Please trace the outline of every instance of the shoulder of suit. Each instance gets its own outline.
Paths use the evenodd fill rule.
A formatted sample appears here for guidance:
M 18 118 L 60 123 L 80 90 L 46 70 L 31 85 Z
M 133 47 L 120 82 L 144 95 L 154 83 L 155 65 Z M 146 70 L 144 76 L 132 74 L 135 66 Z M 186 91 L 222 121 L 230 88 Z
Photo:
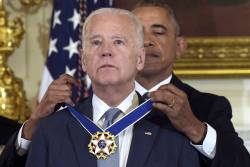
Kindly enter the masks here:
M 40 126 L 47 127 L 51 129 L 56 128 L 54 129 L 58 128 L 62 127 L 62 126 L 67 124 L 68 122 L 68 121 L 72 120 L 72 116 L 71 115 L 68 111 L 67 108 L 66 108 L 59 110 L 44 118 L 40 121 Z

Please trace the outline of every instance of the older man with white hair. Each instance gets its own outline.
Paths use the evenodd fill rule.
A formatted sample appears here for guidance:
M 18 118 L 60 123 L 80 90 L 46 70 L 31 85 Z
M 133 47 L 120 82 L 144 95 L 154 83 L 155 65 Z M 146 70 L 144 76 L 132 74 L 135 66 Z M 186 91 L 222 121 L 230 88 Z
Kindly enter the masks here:
M 137 19 L 131 12 L 120 9 L 104 8 L 94 12 L 86 19 L 83 29 L 82 40 L 83 38 L 82 63 L 83 68 L 88 74 L 92 83 L 93 95 L 78 105 L 74 108 L 68 105 L 68 107 L 62 111 L 53 114 L 41 121 L 34 135 L 26 166 L 29 167 L 66 167 L 71 166 L 124 167 L 150 167 L 154 166 L 161 167 L 185 167 L 194 167 L 199 166 L 199 162 L 197 153 L 186 138 L 173 130 L 170 125 L 165 122 L 157 121 L 162 119 L 159 115 L 160 111 L 154 111 L 150 112 L 152 105 L 151 100 L 144 101 L 135 91 L 135 77 L 138 71 L 142 70 L 144 65 L 145 53 L 143 43 L 143 30 L 142 26 Z

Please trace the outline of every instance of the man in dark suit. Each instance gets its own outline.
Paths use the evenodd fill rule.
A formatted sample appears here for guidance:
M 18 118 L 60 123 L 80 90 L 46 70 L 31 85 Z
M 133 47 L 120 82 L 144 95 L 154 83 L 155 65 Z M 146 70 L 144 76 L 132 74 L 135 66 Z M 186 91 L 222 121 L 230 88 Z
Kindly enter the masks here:
M 230 120 L 232 117 L 232 111 L 228 100 L 223 97 L 200 92 L 189 86 L 181 82 L 173 73 L 173 66 L 176 58 L 180 58 L 186 47 L 185 39 L 180 36 L 180 29 L 175 17 L 173 10 L 167 5 L 165 1 L 151 1 L 149 0 L 140 2 L 133 12 L 139 19 L 143 25 L 144 29 L 144 44 L 146 52 L 145 66 L 143 70 L 139 72 L 136 79 L 137 83 L 137 89 L 141 94 L 147 91 L 151 92 L 150 96 L 154 102 L 154 107 L 158 109 L 164 113 L 170 121 L 173 127 L 190 139 L 191 143 L 200 153 L 201 162 L 203 166 L 246 166 L 250 166 L 250 156 L 243 144 L 243 142 L 238 136 Z
M 127 128 L 121 131 L 117 137 L 116 143 L 118 146 L 116 152 L 103 160 L 98 159 L 89 152 L 88 145 L 91 137 L 90 130 L 84 122 L 80 122 L 80 115 L 76 120 L 77 115 L 72 116 L 69 112 L 67 108 L 48 117 L 41 121 L 34 135 L 26 165 L 26 167 L 50 167 L 86 166 L 109 167 L 124 167 L 128 166 L 145 167 L 153 167 L 151 166 L 163 167 L 167 166 L 172 167 L 199 167 L 199 159 L 196 150 L 190 145 L 188 140 L 169 126 L 168 122 L 163 123 L 158 123 L 153 120 L 157 119 L 165 119 L 159 111 L 154 112 L 147 118 L 143 118 L 133 126 L 133 123 Z M 82 115 L 86 115 L 96 124 L 103 128 L 110 127 L 105 123 L 116 121 L 118 117 L 122 118 L 133 112 L 132 109 L 136 107 L 142 101 L 135 91 L 135 79 L 137 72 L 143 69 L 145 57 L 145 52 L 143 44 L 143 28 L 139 21 L 131 12 L 120 9 L 105 8 L 97 10 L 90 15 L 86 20 L 83 27 L 82 39 L 83 43 L 82 60 L 83 69 L 86 71 L 92 82 L 93 96 L 78 105 L 77 109 Z M 96 139 L 97 143 L 92 147 L 93 151 L 96 155 L 101 150 L 109 152 L 109 139 L 104 137 Z M 110 111 L 113 116 L 109 121 Z M 119 110 L 120 112 L 113 112 Z

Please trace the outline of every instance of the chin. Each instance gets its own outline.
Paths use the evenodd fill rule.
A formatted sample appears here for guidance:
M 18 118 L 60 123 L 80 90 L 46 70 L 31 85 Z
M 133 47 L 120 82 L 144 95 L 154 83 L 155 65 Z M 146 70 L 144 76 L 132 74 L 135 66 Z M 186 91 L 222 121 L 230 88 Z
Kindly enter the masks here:
M 97 82 L 99 85 L 106 86 L 119 84 L 119 80 L 117 79 L 110 78 L 106 78 L 101 80 L 100 80 Z
M 151 68 L 153 67 L 146 68 L 144 67 L 142 71 L 138 72 L 138 75 L 141 76 L 149 76 L 157 74 L 157 73 L 160 71 L 156 70 L 156 68 Z

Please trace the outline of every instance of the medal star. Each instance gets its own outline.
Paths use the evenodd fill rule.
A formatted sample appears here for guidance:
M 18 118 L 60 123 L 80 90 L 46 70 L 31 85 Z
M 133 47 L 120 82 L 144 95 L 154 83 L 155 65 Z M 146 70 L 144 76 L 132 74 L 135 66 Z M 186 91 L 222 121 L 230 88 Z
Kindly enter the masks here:
M 109 155 L 110 154 L 109 150 L 109 146 L 114 142 L 112 140 L 106 139 L 104 134 L 102 134 L 99 139 L 93 140 L 93 144 L 96 145 L 95 154 L 101 151 L 102 151 L 107 154 Z M 99 141 L 102 141 L 100 140 L 104 140 L 106 144 L 105 148 L 101 149 L 98 145 Z
M 57 24 L 60 25 L 61 25 L 61 22 L 59 16 L 60 18 L 61 11 L 59 10 L 60 11 L 55 11 L 54 17 L 53 20 L 53 29 Z
M 95 140 L 92 141 L 95 146 L 96 146 L 94 154 L 95 153 L 96 154 L 97 153 L 102 150 L 98 147 L 98 145 L 99 139 Z
M 79 24 L 80 22 L 80 17 L 81 19 L 79 12 L 78 14 L 77 10 L 74 9 L 74 12 L 72 17 L 67 20 L 73 23 L 73 29 L 75 30 Z
M 108 144 L 107 145 L 102 151 L 107 154 L 110 155 L 109 147 L 113 142 L 109 140 L 105 142 Z
M 69 52 L 69 58 L 71 59 L 74 54 L 78 54 L 78 46 L 79 42 L 78 41 L 74 42 L 73 41 L 70 37 L 69 44 L 69 45 L 63 48 L 65 50 Z

